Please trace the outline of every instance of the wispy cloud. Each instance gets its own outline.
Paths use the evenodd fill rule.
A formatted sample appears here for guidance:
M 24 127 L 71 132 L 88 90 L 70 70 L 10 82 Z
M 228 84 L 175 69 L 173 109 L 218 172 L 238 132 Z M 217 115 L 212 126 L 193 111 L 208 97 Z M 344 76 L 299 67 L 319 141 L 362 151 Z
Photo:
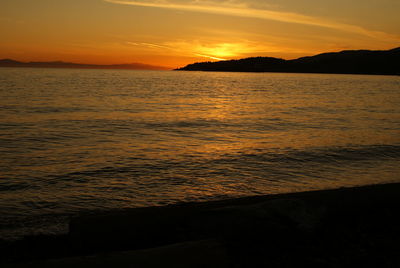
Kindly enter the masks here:
M 195 54 L 196 56 L 208 58 L 210 59 L 222 61 L 222 60 L 226 60 L 228 59 L 216 57 L 202 54 L 197 54 L 199 53 Z
M 278 21 L 282 22 L 299 24 L 322 27 L 353 33 L 380 39 L 381 38 L 400 41 L 400 37 L 395 35 L 390 34 L 383 32 L 369 30 L 359 26 L 332 21 L 322 18 L 308 16 L 296 13 L 253 8 L 248 6 L 243 2 L 231 1 L 225 1 L 217 3 L 212 1 L 199 1 L 197 0 L 184 4 L 180 2 L 174 2 L 166 0 L 140 1 L 114 0 L 105 0 L 103 1 L 116 4 L 159 8 L 188 11 L 193 11 L 206 13 L 227 15 L 241 17 L 253 18 Z
M 157 48 L 172 50 L 176 50 L 171 47 L 170 47 L 163 45 L 156 44 L 152 43 L 142 42 L 136 43 L 138 42 L 128 42 L 130 41 L 126 42 L 126 44 L 136 46 L 146 47 L 151 48 L 155 48 L 159 49 Z
M 166 45 L 162 44 L 163 45 L 159 44 L 144 42 L 130 42 L 128 41 L 124 43 L 131 46 L 145 47 L 145 48 L 161 50 L 166 51 L 164 50 L 169 50 L 173 52 L 179 52 L 180 55 L 186 55 L 194 57 L 193 56 L 212 59 L 215 60 L 226 60 L 226 58 L 218 57 L 212 55 L 213 50 L 212 52 L 211 50 L 205 52 L 211 52 L 211 54 L 206 54 L 200 53 L 204 51 L 204 46 L 198 44 L 194 45 L 194 43 L 180 42 L 174 42 Z

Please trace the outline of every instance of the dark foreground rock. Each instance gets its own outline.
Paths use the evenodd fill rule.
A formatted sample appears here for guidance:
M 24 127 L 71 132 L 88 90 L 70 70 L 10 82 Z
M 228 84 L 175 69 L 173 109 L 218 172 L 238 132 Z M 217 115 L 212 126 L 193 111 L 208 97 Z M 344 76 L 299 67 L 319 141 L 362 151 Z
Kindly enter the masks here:
M 94 215 L 82 215 L 70 221 L 70 234 L 60 237 L 33 237 L 14 243 L 2 243 L 1 248 L 3 263 L 7 267 L 147 267 L 345 267 L 400 267 L 400 216 L 400 183 L 352 188 L 243 198 L 213 202 L 180 204 L 163 207 L 140 208 Z

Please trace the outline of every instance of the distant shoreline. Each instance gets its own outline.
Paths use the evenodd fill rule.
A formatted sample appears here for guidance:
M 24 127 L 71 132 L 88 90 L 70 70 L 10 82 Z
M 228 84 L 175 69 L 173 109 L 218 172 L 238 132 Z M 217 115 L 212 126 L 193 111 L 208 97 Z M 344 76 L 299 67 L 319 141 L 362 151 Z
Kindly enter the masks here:
M 171 70 L 171 68 L 162 66 L 149 65 L 145 64 L 138 63 L 124 64 L 112 64 L 108 65 L 92 64 L 85 64 L 65 62 L 60 61 L 48 62 L 23 62 L 17 61 L 10 59 L 0 59 L 0 67 L 17 68 L 47 68 L 70 69 L 99 69 L 122 70 Z
M 28 67 L 22 66 L 16 67 L 0 66 L 0 68 L 14 68 L 21 69 L 25 68 L 30 69 L 49 69 L 80 70 L 108 70 L 143 71 L 159 71 L 166 72 L 170 71 L 189 72 L 202 72 L 206 73 L 210 72 L 223 73 L 249 73 L 260 74 L 265 73 L 280 74 L 311 74 L 342 75 L 361 75 L 390 76 L 400 76 L 400 74 L 376 74 L 354 73 L 333 73 L 311 72 L 282 72 L 284 71 L 277 72 L 273 71 L 267 72 L 245 71 L 216 71 L 194 70 L 188 70 L 166 69 L 139 69 L 117 68 L 94 68 L 72 67 Z

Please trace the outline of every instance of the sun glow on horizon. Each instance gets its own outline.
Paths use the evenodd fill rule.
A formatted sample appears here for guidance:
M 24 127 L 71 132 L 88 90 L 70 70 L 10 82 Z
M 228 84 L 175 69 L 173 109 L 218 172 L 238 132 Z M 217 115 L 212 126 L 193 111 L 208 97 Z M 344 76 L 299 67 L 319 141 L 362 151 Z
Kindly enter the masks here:
M 168 51 L 172 53 L 177 53 L 177 54 L 210 59 L 215 60 L 226 60 L 238 58 L 249 53 L 255 53 L 258 51 L 262 51 L 267 48 L 263 47 L 261 48 L 255 44 L 250 44 L 245 42 L 237 43 L 210 43 L 208 44 L 197 41 L 188 42 L 184 41 L 180 41 L 168 43 L 159 44 L 142 42 L 130 42 L 130 41 L 125 43 L 129 44 L 127 45 L 143 48 L 150 51 L 155 54 L 160 53 L 164 51 Z

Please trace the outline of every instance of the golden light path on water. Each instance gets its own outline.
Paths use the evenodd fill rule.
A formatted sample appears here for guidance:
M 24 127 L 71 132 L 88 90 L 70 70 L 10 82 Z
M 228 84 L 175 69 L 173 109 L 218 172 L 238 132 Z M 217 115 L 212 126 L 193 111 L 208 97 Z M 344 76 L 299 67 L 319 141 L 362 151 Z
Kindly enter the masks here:
M 9 222 L 23 222 L 35 229 L 34 218 L 41 216 L 54 223 L 55 215 L 71 215 L 82 211 L 105 210 L 183 202 L 229 198 L 233 197 L 399 181 L 400 115 L 400 82 L 398 77 L 388 76 L 222 73 L 89 70 L 21 69 L 1 69 L 0 74 L 1 137 L 0 188 L 2 224 Z M 16 232 L 29 232 L 20 226 Z

